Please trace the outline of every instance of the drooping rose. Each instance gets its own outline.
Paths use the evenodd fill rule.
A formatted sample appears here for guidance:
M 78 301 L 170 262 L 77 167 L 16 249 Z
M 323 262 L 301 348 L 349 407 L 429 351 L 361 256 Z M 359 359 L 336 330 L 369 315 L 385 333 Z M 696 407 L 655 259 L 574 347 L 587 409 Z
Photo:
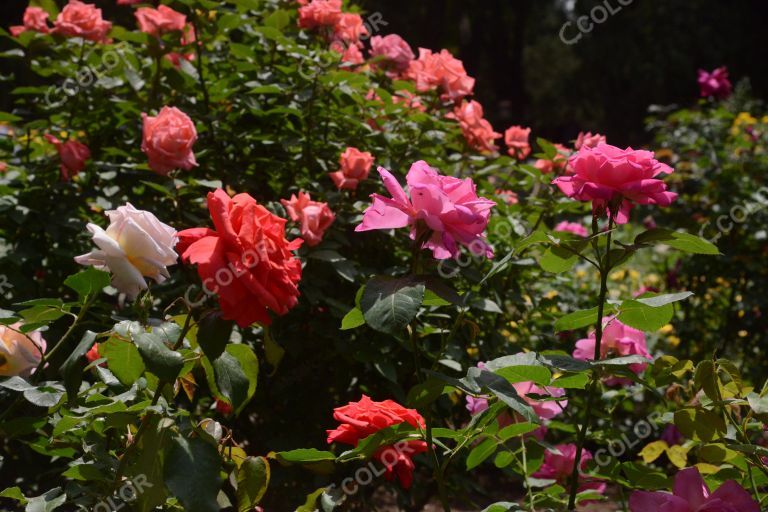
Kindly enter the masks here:
M 571 152 L 564 146 L 555 142 L 554 146 L 557 151 L 552 159 L 537 159 L 534 165 L 542 174 L 549 174 L 554 173 L 558 174 L 567 169 L 568 163 L 568 156 Z
M 91 4 L 84 3 L 79 0 L 69 0 L 69 3 L 64 7 L 55 20 L 53 32 L 59 34 L 70 37 L 78 37 L 97 42 L 108 42 L 107 36 L 112 26 L 111 22 L 105 21 L 102 17 L 102 11 Z
M 363 394 L 360 400 L 335 409 L 334 418 L 341 424 L 336 429 L 328 431 L 327 444 L 336 442 L 355 446 L 363 439 L 389 427 L 406 423 L 415 428 L 425 428 L 425 420 L 415 409 L 408 409 L 391 400 L 376 402 Z M 372 456 L 385 466 L 387 479 L 392 480 L 397 477 L 402 487 L 406 489 L 412 485 L 414 465 L 411 456 L 427 451 L 427 446 L 424 441 L 412 440 L 407 442 L 379 448 Z
M 470 147 L 478 151 L 485 152 L 495 151 L 497 148 L 493 141 L 502 135 L 494 131 L 492 125 L 482 116 L 484 115 L 482 105 L 478 102 L 474 100 L 468 102 L 464 101 L 459 105 L 455 107 L 454 111 L 445 117 L 459 121 L 462 132 Z
M 449 51 L 444 49 L 439 53 L 433 53 L 430 49 L 419 48 L 419 58 L 411 61 L 405 75 L 409 79 L 415 81 L 418 92 L 425 92 L 439 87 L 443 93 L 444 98 L 456 101 L 472 93 L 476 79 L 468 76 L 462 62 L 454 57 Z
M 595 215 L 610 211 L 617 224 L 628 223 L 630 210 L 634 204 L 653 204 L 661 206 L 668 206 L 676 199 L 677 194 L 668 191 L 665 183 L 656 177 L 661 174 L 673 172 L 672 168 L 656 160 L 652 152 L 628 148 L 624 150 L 608 144 L 600 144 L 594 148 L 584 147 L 570 159 L 570 165 L 565 175 L 555 178 L 552 183 L 556 184 L 565 195 L 580 201 L 591 201 Z
M 574 144 L 574 148 L 578 151 L 583 147 L 588 147 L 593 148 L 602 143 L 606 143 L 607 141 L 606 137 L 598 133 L 593 134 L 590 132 L 579 132 L 576 140 Z
M 71 140 L 62 143 L 59 139 L 52 135 L 46 133 L 45 137 L 47 141 L 55 146 L 59 154 L 61 162 L 60 165 L 61 177 L 63 181 L 69 181 L 85 168 L 86 162 L 91 156 L 89 148 L 85 145 L 77 141 Z
M 138 8 L 134 13 L 140 30 L 143 32 L 153 36 L 158 36 L 173 31 L 180 31 L 184 30 L 186 23 L 186 16 L 165 5 L 160 4 L 157 9 L 146 7 Z
M 8 326 L 0 325 L 0 376 L 5 377 L 16 376 L 27 377 L 32 374 L 42 359 L 42 354 L 46 351 L 47 345 L 39 330 L 23 333 L 19 332 L 24 323 L 18 322 Z
M 325 232 L 332 224 L 335 219 L 335 214 L 332 212 L 327 203 L 321 202 L 313 201 L 308 193 L 299 192 L 298 196 L 293 194 L 289 200 L 282 199 L 281 201 L 292 221 L 300 223 L 301 236 L 306 241 L 309 246 L 316 246 L 321 242 Z
M 150 169 L 158 173 L 164 175 L 177 168 L 188 170 L 197 165 L 193 150 L 193 146 L 198 137 L 194 123 L 185 113 L 174 107 L 164 106 L 156 117 L 151 117 L 142 112 L 143 126 L 143 136 L 141 149 L 148 157 Z
M 290 242 L 285 239 L 285 220 L 271 213 L 248 194 L 242 193 L 231 198 L 221 189 L 208 193 L 208 206 L 216 231 L 206 228 L 193 228 L 179 232 L 179 241 L 177 249 L 186 263 L 195 264 L 204 286 L 209 292 L 217 294 L 224 319 L 236 321 L 242 328 L 257 322 L 268 326 L 271 322 L 269 311 L 282 316 L 297 304 L 299 295 L 298 284 L 301 278 L 301 263 L 291 251 L 298 249 L 303 242 L 300 238 Z
M 524 128 L 520 126 L 512 126 L 506 130 L 504 136 L 509 155 L 519 160 L 524 160 L 531 152 L 531 147 L 529 143 L 529 139 L 531 128 Z
M 582 224 L 574 222 L 562 221 L 555 226 L 554 231 L 561 232 L 568 232 L 576 235 L 582 237 L 587 237 L 589 234 L 586 228 Z
M 728 71 L 726 67 L 718 67 L 710 73 L 702 69 L 698 69 L 698 82 L 700 89 L 700 93 L 701 97 L 714 97 L 721 100 L 729 97 L 732 92 L 732 85 L 728 77 Z
M 662 492 L 635 491 L 630 495 L 629 504 L 631 512 L 667 511 L 672 512 L 760 512 L 760 506 L 750 494 L 743 487 L 733 480 L 729 480 L 720 485 L 714 492 L 710 492 L 697 467 L 691 467 L 680 470 L 676 475 L 672 493 Z
M 147 289 L 146 277 L 151 278 L 160 284 L 170 277 L 166 267 L 176 263 L 177 255 L 174 249 L 177 237 L 176 230 L 158 220 L 156 216 L 150 212 L 136 209 L 132 204 L 127 204 L 105 213 L 111 222 L 106 230 L 93 223 L 87 224 L 87 228 L 93 235 L 93 241 L 98 248 L 88 253 L 75 258 L 76 262 L 83 265 L 92 265 L 98 269 L 111 271 L 112 275 L 112 285 L 130 299 L 134 299 L 141 290 Z
M 357 148 L 349 147 L 340 155 L 340 170 L 329 174 L 338 189 L 343 189 L 352 190 L 356 189 L 360 182 L 367 179 L 374 159 L 371 153 L 359 151 Z
M 388 198 L 377 194 L 372 194 L 372 205 L 366 209 L 362 223 L 356 227 L 356 231 L 399 228 L 411 226 L 411 240 L 421 239 L 429 229 L 431 234 L 421 247 L 431 249 L 436 260 L 459 256 L 458 243 L 467 246 L 475 254 L 484 254 L 489 258 L 493 256 L 492 250 L 485 240 L 483 234 L 489 219 L 491 209 L 496 202 L 477 196 L 475 184 L 470 178 L 462 179 L 441 175 L 422 160 L 412 165 L 406 177 L 410 199 L 392 174 L 381 166 L 377 169 L 392 198 Z
M 303 6 L 298 9 L 299 18 L 298 19 L 298 27 L 306 29 L 314 29 L 320 27 L 332 27 L 337 24 L 342 15 L 342 0 L 312 0 L 310 3 Z
M 577 448 L 575 444 L 559 444 L 554 447 L 558 451 L 547 450 L 544 455 L 544 461 L 540 468 L 532 475 L 535 478 L 554 480 L 562 486 L 567 487 L 571 478 L 575 463 Z M 581 482 L 583 482 L 579 487 L 579 492 L 590 490 L 601 494 L 605 492 L 606 487 L 605 483 L 595 479 L 581 477 Z M 579 466 L 580 472 L 585 470 L 587 464 L 593 457 L 591 453 L 587 450 L 583 450 Z
M 23 25 L 10 27 L 11 34 L 15 37 L 26 31 L 31 31 L 43 33 L 49 33 L 50 30 L 47 23 L 49 15 L 45 10 L 39 7 L 32 6 L 28 6 L 23 15 Z
M 410 45 L 403 38 L 396 34 L 390 34 L 386 36 L 373 36 L 370 41 L 371 48 L 369 57 L 380 60 L 375 65 L 390 72 L 395 76 L 406 71 L 409 67 L 410 63 L 415 57 Z

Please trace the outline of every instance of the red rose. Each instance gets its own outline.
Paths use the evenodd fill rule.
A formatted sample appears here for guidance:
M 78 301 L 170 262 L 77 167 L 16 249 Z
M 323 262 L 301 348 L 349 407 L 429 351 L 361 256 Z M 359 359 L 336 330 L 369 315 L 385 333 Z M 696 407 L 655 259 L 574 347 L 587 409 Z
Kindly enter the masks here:
M 141 149 L 148 157 L 150 169 L 158 173 L 164 175 L 177 168 L 188 170 L 198 165 L 192 148 L 198 137 L 194 123 L 185 113 L 174 107 L 164 106 L 158 115 L 153 117 L 142 113 L 143 123 L 143 136 Z
M 112 24 L 102 18 L 102 11 L 91 4 L 86 4 L 78 0 L 70 0 L 60 13 L 54 23 L 55 28 L 52 32 L 71 37 L 79 37 L 97 42 L 107 42 L 107 33 L 111 30 Z
M 217 294 L 224 319 L 236 321 L 240 327 L 246 327 L 257 321 L 265 326 L 271 323 L 268 309 L 279 315 L 285 314 L 298 303 L 298 283 L 301 278 L 301 262 L 290 252 L 299 248 L 303 241 L 299 239 L 290 242 L 285 239 L 285 220 L 271 213 L 248 194 L 238 194 L 231 199 L 221 188 L 208 194 L 208 206 L 216 231 L 206 228 L 187 229 L 178 233 L 179 240 L 177 250 L 185 262 L 198 265 L 197 270 L 207 291 Z
M 86 162 L 91 156 L 89 148 L 85 145 L 79 142 L 72 140 L 63 143 L 54 136 L 47 134 L 45 136 L 46 140 L 55 146 L 59 154 L 61 161 L 60 167 L 62 180 L 68 181 L 84 169 Z
M 342 424 L 334 430 L 328 430 L 327 444 L 335 442 L 357 446 L 359 441 L 385 428 L 404 423 L 408 423 L 415 428 L 425 428 L 425 422 L 422 416 L 414 409 L 408 409 L 391 400 L 379 402 L 372 401 L 368 396 L 363 394 L 359 402 L 351 402 L 347 405 L 334 409 L 334 418 Z M 413 455 L 426 451 L 427 447 L 425 441 L 411 440 L 389 446 L 381 447 L 373 456 L 386 467 L 386 479 L 391 480 L 397 476 L 403 488 L 409 488 L 412 482 L 414 466 L 412 459 Z

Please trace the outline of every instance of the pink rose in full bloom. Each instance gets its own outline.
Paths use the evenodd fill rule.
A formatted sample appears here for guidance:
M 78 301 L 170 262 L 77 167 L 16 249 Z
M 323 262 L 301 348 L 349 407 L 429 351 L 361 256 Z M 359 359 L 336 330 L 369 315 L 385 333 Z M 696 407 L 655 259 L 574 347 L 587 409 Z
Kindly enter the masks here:
M 447 114 L 447 118 L 454 119 L 459 122 L 463 134 L 469 146 L 478 151 L 485 152 L 495 151 L 497 148 L 493 141 L 502 135 L 494 131 L 492 125 L 482 116 L 484 115 L 482 105 L 478 102 L 473 100 L 468 102 L 464 101 L 454 109 L 452 113 Z
M 19 26 L 11 26 L 10 29 L 11 34 L 15 37 L 26 31 L 33 31 L 43 33 L 49 33 L 50 30 L 47 24 L 49 14 L 41 7 L 28 6 L 25 11 L 23 17 L 23 25 Z
M 415 81 L 418 92 L 425 92 L 439 87 L 442 91 L 444 98 L 456 101 L 472 93 L 476 79 L 468 76 L 462 62 L 454 57 L 449 51 L 444 49 L 439 53 L 433 53 L 430 49 L 419 48 L 419 58 L 411 61 L 405 75 L 409 79 Z
M 18 332 L 24 323 L 18 322 L 8 326 L 0 325 L 0 376 L 5 377 L 16 376 L 27 377 L 32 374 L 41 361 L 47 346 L 46 342 L 39 330 L 23 333 Z
M 745 489 L 733 480 L 726 481 L 711 494 L 697 467 L 691 467 L 680 470 L 676 475 L 673 488 L 673 493 L 661 492 L 636 491 L 631 494 L 629 501 L 630 512 L 649 512 L 653 511 L 676 512 L 760 512 L 760 506 Z
M 375 65 L 390 72 L 395 76 L 406 71 L 409 67 L 410 63 L 415 57 L 410 45 L 400 36 L 396 34 L 390 34 L 386 36 L 376 36 L 372 37 L 370 42 L 371 46 L 370 55 L 371 58 L 380 58 Z
M 342 13 L 336 22 L 333 26 L 333 38 L 349 44 L 353 44 L 358 42 L 360 38 L 368 34 L 368 32 L 360 15 L 355 13 Z
M 308 193 L 299 192 L 298 196 L 293 194 L 289 200 L 282 199 L 281 201 L 292 221 L 300 223 L 301 236 L 309 246 L 316 246 L 321 242 L 325 232 L 335 220 L 335 215 L 330 208 L 327 203 L 321 202 L 313 201 Z
M 298 27 L 306 29 L 314 29 L 320 27 L 332 27 L 336 25 L 342 16 L 342 0 L 312 0 L 310 3 L 303 6 L 298 9 L 299 18 L 298 19 Z
M 553 173 L 558 174 L 567 169 L 568 165 L 568 155 L 570 154 L 570 150 L 566 147 L 558 143 L 555 143 L 556 153 L 552 159 L 538 159 L 533 165 L 543 174 L 549 174 Z
M 520 126 L 512 126 L 506 130 L 504 136 L 509 155 L 519 160 L 525 159 L 531 153 L 531 147 L 529 143 L 529 139 L 531 128 L 524 128 Z
M 555 226 L 554 231 L 563 232 L 569 232 L 581 237 L 588 237 L 588 231 L 582 224 L 574 222 L 562 221 Z
M 134 12 L 140 31 L 153 36 L 159 36 L 167 32 L 184 30 L 186 23 L 186 16 L 164 5 L 160 5 L 157 9 L 146 7 L 141 7 Z
M 70 37 L 78 37 L 97 42 L 108 42 L 107 34 L 111 30 L 112 24 L 102 18 L 102 11 L 91 4 L 84 3 L 79 0 L 70 0 L 68 4 L 64 7 L 55 20 L 53 32 L 59 34 Z
M 560 444 L 555 446 L 557 453 L 551 450 L 545 452 L 543 465 L 532 476 L 536 478 L 555 480 L 559 484 L 567 487 L 574 468 L 577 448 L 575 444 Z M 579 492 L 590 490 L 595 491 L 602 494 L 606 488 L 606 484 L 598 480 L 581 477 L 582 485 L 579 486 Z M 593 458 L 592 454 L 587 450 L 583 450 L 580 462 L 580 472 L 586 468 L 586 464 Z
M 353 147 L 347 147 L 340 157 L 340 170 L 329 174 L 338 189 L 345 189 L 352 190 L 356 189 L 360 181 L 367 179 L 374 159 L 371 153 L 367 152 L 363 152 Z
M 58 138 L 46 133 L 45 137 L 47 141 L 55 146 L 59 154 L 61 162 L 60 167 L 62 181 L 69 181 L 81 171 L 85 168 L 86 162 L 91 156 L 89 148 L 85 145 L 77 141 L 71 140 L 62 143 Z
M 710 73 L 702 69 L 698 69 L 698 82 L 700 89 L 700 93 L 701 97 L 714 97 L 718 99 L 725 99 L 731 95 L 732 91 L 732 85 L 728 77 L 728 71 L 726 67 L 719 67 Z
M 425 236 L 425 230 L 431 231 L 431 235 L 421 247 L 431 249 L 436 260 L 459 256 L 459 243 L 469 247 L 473 254 L 484 254 L 490 258 L 494 254 L 483 235 L 490 216 L 490 210 L 496 202 L 477 196 L 475 183 L 469 178 L 462 179 L 441 175 L 424 161 L 418 161 L 412 165 L 406 177 L 410 198 L 392 174 L 381 166 L 377 169 L 392 198 L 372 193 L 373 204 L 365 211 L 362 223 L 356 227 L 357 231 L 411 227 L 410 239 L 415 240 Z
M 601 342 L 601 359 L 638 355 L 652 361 L 652 357 L 648 351 L 645 334 L 641 331 L 626 325 L 622 323 L 613 316 L 603 318 L 603 332 Z M 594 360 L 596 339 L 594 330 L 588 337 L 577 341 L 573 354 L 574 358 L 580 360 Z M 643 373 L 648 363 L 633 363 L 628 368 L 636 374 Z M 612 377 L 606 380 L 606 384 L 611 385 L 627 383 L 627 379 L 614 378 Z
M 668 206 L 677 198 L 677 194 L 668 191 L 665 183 L 656 177 L 662 173 L 672 173 L 673 169 L 655 159 L 653 152 L 628 148 L 624 150 L 608 144 L 600 144 L 594 148 L 584 147 L 570 159 L 570 165 L 565 175 L 555 178 L 552 183 L 557 185 L 564 194 L 579 201 L 592 201 L 594 215 L 600 215 L 608 209 L 619 225 L 628 222 L 630 210 L 634 204 L 655 204 L 661 206 Z
M 605 136 L 598 133 L 593 134 L 590 132 L 580 132 L 574 144 L 574 147 L 577 151 L 583 147 L 588 147 L 593 148 L 602 143 L 606 143 L 607 139 Z
M 143 136 L 141 149 L 148 157 L 150 169 L 158 173 L 164 175 L 177 168 L 188 170 L 198 165 L 192 148 L 197 138 L 197 132 L 194 124 L 188 116 L 177 108 L 164 106 L 156 117 L 151 117 L 142 112 L 143 126 Z

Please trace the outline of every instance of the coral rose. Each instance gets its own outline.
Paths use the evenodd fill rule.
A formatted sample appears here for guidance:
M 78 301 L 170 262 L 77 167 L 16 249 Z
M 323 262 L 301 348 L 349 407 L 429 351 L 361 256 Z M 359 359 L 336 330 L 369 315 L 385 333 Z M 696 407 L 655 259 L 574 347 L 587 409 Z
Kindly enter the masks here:
M 188 116 L 177 108 L 164 106 L 156 117 L 151 117 L 142 112 L 143 126 L 143 136 L 141 149 L 148 157 L 150 169 L 158 173 L 164 175 L 177 168 L 188 170 L 197 165 L 194 153 L 192 148 L 197 138 L 197 132 L 194 124 Z
M 565 175 L 555 178 L 552 183 L 556 184 L 565 195 L 580 201 L 591 201 L 595 216 L 609 211 L 618 224 L 627 223 L 633 204 L 655 204 L 661 206 L 668 206 L 676 199 L 677 194 L 667 191 L 666 183 L 656 177 L 660 174 L 673 172 L 672 168 L 656 160 L 652 152 L 628 148 L 624 150 L 608 144 L 600 144 L 594 148 L 584 147 L 570 159 L 570 165 Z
M 483 110 L 482 105 L 478 102 L 473 100 L 468 102 L 464 101 L 459 105 L 455 107 L 454 111 L 446 116 L 459 122 L 463 134 L 469 146 L 478 151 L 483 152 L 495 151 L 497 148 L 493 141 L 502 135 L 494 131 L 491 125 L 483 116 Z
M 356 147 L 347 147 L 340 157 L 340 170 L 329 174 L 331 178 L 338 189 L 345 189 L 352 190 L 356 189 L 360 181 L 367 179 L 374 159 L 371 153 L 359 151 Z
M 519 160 L 525 159 L 531 153 L 531 147 L 529 143 L 529 139 L 531 128 L 524 128 L 520 126 L 512 126 L 506 130 L 504 136 L 506 146 L 507 145 L 509 155 Z
M 23 25 L 19 26 L 11 26 L 10 29 L 11 34 L 15 37 L 26 31 L 31 31 L 43 33 L 48 33 L 50 30 L 47 24 L 49 15 L 45 10 L 39 7 L 28 6 L 23 15 Z
M 93 223 L 87 224 L 87 228 L 93 235 L 93 241 L 99 249 L 75 258 L 76 262 L 112 272 L 112 285 L 131 299 L 135 298 L 141 290 L 147 289 L 146 277 L 152 278 L 158 283 L 164 282 L 169 275 L 166 267 L 176 263 L 177 255 L 174 249 L 176 242 L 176 230 L 161 222 L 150 212 L 137 209 L 129 203 L 106 213 L 111 223 L 106 230 Z
M 449 51 L 444 49 L 439 53 L 433 53 L 430 49 L 419 48 L 419 58 L 411 61 L 405 75 L 409 79 L 415 81 L 418 92 L 425 92 L 439 87 L 442 91 L 444 98 L 456 101 L 472 93 L 476 79 L 468 76 L 462 62 L 454 57 Z
M 23 325 L 20 321 L 9 326 L 0 325 L 0 376 L 5 377 L 16 376 L 27 377 L 32 374 L 41 361 L 47 347 L 46 342 L 41 333 L 37 330 L 23 334 L 19 331 Z
M 107 35 L 113 25 L 102 18 L 102 11 L 91 4 L 86 4 L 78 0 L 70 0 L 68 4 L 64 7 L 55 20 L 53 32 L 59 34 L 70 37 L 78 37 L 97 42 L 108 42 Z
M 314 29 L 320 27 L 333 27 L 338 23 L 342 15 L 342 0 L 312 0 L 310 3 L 303 6 L 298 9 L 299 18 L 298 19 L 298 27 L 306 29 Z
M 282 199 L 281 201 L 292 221 L 300 223 L 301 236 L 306 241 L 309 246 L 316 246 L 321 242 L 325 232 L 335 220 L 335 216 L 327 204 L 322 202 L 313 201 L 308 193 L 299 192 L 298 196 L 293 194 L 289 200 Z
M 84 169 L 86 162 L 91 156 L 89 148 L 85 145 L 77 141 L 71 140 L 63 142 L 48 133 L 45 137 L 47 141 L 55 146 L 59 154 L 61 162 L 60 165 L 61 177 L 63 181 L 68 181 Z
M 359 14 L 351 13 L 342 13 L 336 22 L 333 26 L 333 38 L 348 44 L 355 44 L 364 36 L 368 34 L 367 28 L 365 26 L 362 18 Z
M 473 254 L 484 254 L 489 258 L 493 256 L 493 252 L 482 235 L 488 223 L 491 209 L 496 202 L 477 196 L 475 184 L 470 178 L 462 179 L 441 175 L 422 160 L 412 165 L 406 177 L 410 198 L 390 172 L 379 166 L 378 171 L 392 199 L 372 193 L 372 205 L 366 209 L 362 223 L 356 227 L 356 231 L 398 228 L 411 226 L 411 240 L 421 239 L 429 230 L 432 234 L 423 243 L 421 247 L 431 249 L 436 260 L 459 256 L 459 243 L 469 247 Z
M 186 23 L 186 16 L 164 5 L 160 5 L 157 9 L 146 7 L 141 7 L 134 12 L 140 31 L 153 36 L 159 36 L 167 32 L 184 30 Z
M 301 262 L 290 252 L 299 248 L 302 243 L 301 238 L 290 242 L 285 239 L 285 220 L 271 213 L 248 194 L 243 193 L 230 198 L 221 188 L 208 194 L 208 206 L 216 231 L 206 228 L 193 228 L 179 232 L 179 241 L 177 249 L 185 262 L 197 265 L 197 270 L 207 291 L 217 294 L 224 319 L 236 321 L 242 328 L 257 322 L 268 326 L 271 322 L 269 311 L 282 316 L 298 303 L 298 283 L 301 278 Z

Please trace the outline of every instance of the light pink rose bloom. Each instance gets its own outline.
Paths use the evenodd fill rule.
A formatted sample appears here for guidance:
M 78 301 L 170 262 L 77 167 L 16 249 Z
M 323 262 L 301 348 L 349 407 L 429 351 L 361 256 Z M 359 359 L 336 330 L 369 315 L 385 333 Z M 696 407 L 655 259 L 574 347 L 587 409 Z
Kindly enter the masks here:
M 54 23 L 54 27 L 53 32 L 59 34 L 70 37 L 80 37 L 89 40 L 103 43 L 108 42 L 107 34 L 111 30 L 112 24 L 102 18 L 102 11 L 91 4 L 86 4 L 78 0 L 70 0 L 68 4 L 62 9 Z
M 32 374 L 41 361 L 47 345 L 39 330 L 22 334 L 18 332 L 24 323 L 18 322 L 8 326 L 0 325 L 0 376 L 5 377 L 16 376 L 27 377 Z
M 165 5 L 160 5 L 157 9 L 146 7 L 138 8 L 134 13 L 140 30 L 143 32 L 153 36 L 159 36 L 165 33 L 173 31 L 184 31 L 186 23 L 186 16 Z
M 348 147 L 342 154 L 340 158 L 340 170 L 329 174 L 338 189 L 345 189 L 352 190 L 356 189 L 360 181 L 367 179 L 374 159 L 371 153 L 367 152 L 362 152 L 353 147 Z
M 569 232 L 581 237 L 588 237 L 588 231 L 582 224 L 574 222 L 562 221 L 555 226 L 554 231 L 561 232 Z
M 431 230 L 431 235 L 421 247 L 430 249 L 436 259 L 445 259 L 459 256 L 459 244 L 467 246 L 475 254 L 484 254 L 491 259 L 493 251 L 484 238 L 483 233 L 488 223 L 491 209 L 496 202 L 477 196 L 475 183 L 469 178 L 463 179 L 441 175 L 424 161 L 418 161 L 412 165 L 406 177 L 410 198 L 392 174 L 381 166 L 377 169 L 392 198 L 388 198 L 377 194 L 371 194 L 373 204 L 365 211 L 362 223 L 356 227 L 357 231 L 411 227 L 410 239 L 414 240 L 423 234 L 422 228 Z
M 298 19 L 298 27 L 306 29 L 314 29 L 320 27 L 332 27 L 336 25 L 342 16 L 342 0 L 313 0 L 308 4 L 303 6 L 298 9 L 299 18 Z
M 702 69 L 698 69 L 698 82 L 700 89 L 700 93 L 701 97 L 714 97 L 720 99 L 725 99 L 731 95 L 732 91 L 732 85 L 728 77 L 728 72 L 726 67 L 719 67 L 710 73 Z
M 192 148 L 197 138 L 197 132 L 194 124 L 188 116 L 177 108 L 164 106 L 156 117 L 151 117 L 142 112 L 143 126 L 143 136 L 141 149 L 148 157 L 150 169 L 158 173 L 164 175 L 177 168 L 188 170 L 198 165 Z
M 544 461 L 540 468 L 532 475 L 535 478 L 548 479 L 555 480 L 559 485 L 567 486 L 570 480 L 574 468 L 577 448 L 575 444 L 560 444 L 555 446 L 557 453 L 548 449 L 544 455 Z M 582 477 L 581 479 L 583 483 L 579 486 L 579 492 L 590 490 L 603 494 L 606 488 L 606 483 L 593 479 L 586 479 Z M 593 457 L 591 453 L 587 450 L 583 450 L 579 466 L 580 473 L 586 469 L 586 465 Z
M 594 148 L 584 147 L 570 159 L 570 164 L 565 175 L 555 178 L 552 183 L 557 185 L 564 194 L 579 201 L 592 201 L 594 215 L 598 215 L 609 209 L 618 224 L 628 223 L 630 210 L 634 204 L 653 204 L 661 206 L 668 206 L 677 198 L 677 194 L 668 191 L 665 183 L 656 177 L 661 174 L 674 172 L 672 168 L 656 160 L 653 152 L 628 148 L 624 150 L 608 144 L 600 144 Z
M 472 101 L 463 101 L 460 105 L 456 106 L 453 112 L 446 115 L 447 118 L 454 119 L 459 122 L 463 134 L 469 146 L 478 151 L 483 152 L 488 152 L 495 151 L 497 148 L 493 141 L 503 135 L 494 131 L 490 123 L 484 117 L 482 105 L 473 99 Z
M 509 155 L 519 160 L 525 159 L 531 153 L 531 147 L 529 143 L 529 139 L 531 128 L 524 128 L 520 126 L 512 126 L 506 130 L 504 136 Z
M 308 193 L 300 192 L 297 195 L 292 195 L 290 200 L 280 200 L 292 221 L 300 223 L 301 236 L 309 246 L 316 246 L 321 242 L 326 230 L 332 225 L 335 219 L 335 215 L 330 208 L 327 203 L 321 202 L 313 201 Z
M 110 222 L 106 230 L 93 223 L 87 224 L 87 228 L 93 235 L 93 241 L 98 248 L 86 254 L 75 257 L 75 261 L 82 265 L 90 265 L 101 270 L 109 270 L 112 274 L 112 285 L 133 300 L 141 290 L 147 289 L 146 277 L 153 278 L 158 284 L 163 282 L 170 276 L 166 267 L 176 263 L 177 255 L 174 249 L 177 239 L 176 230 L 161 222 L 151 212 L 139 210 L 128 204 L 106 212 Z
M 630 512 L 649 512 L 653 511 L 668 512 L 760 512 L 760 506 L 744 488 L 734 481 L 730 480 L 723 483 L 715 492 L 711 493 L 696 467 L 690 467 L 679 471 L 676 475 L 672 494 L 665 492 L 634 491 L 630 497 L 629 504 Z
M 568 404 L 568 400 L 554 401 L 541 401 L 528 396 L 530 394 L 546 396 L 557 398 L 565 396 L 565 390 L 560 388 L 546 387 L 541 387 L 530 381 L 512 384 L 517 392 L 531 407 L 538 416 L 543 419 L 551 419 L 562 413 L 562 411 Z
M 360 38 L 368 34 L 368 32 L 360 15 L 355 13 L 342 13 L 332 28 L 334 32 L 333 37 L 348 44 L 354 44 L 359 42 Z
M 626 325 L 622 323 L 613 316 L 603 318 L 603 333 L 600 346 L 601 352 L 601 359 L 638 355 L 651 361 L 652 357 L 648 351 L 645 334 L 641 331 Z M 581 360 L 594 360 L 596 341 L 594 330 L 588 337 L 577 341 L 573 354 L 573 358 Z M 648 363 L 635 363 L 629 365 L 629 369 L 636 374 L 643 373 Z M 624 384 L 630 382 L 626 379 L 612 377 L 605 380 L 607 385 Z
M 487 398 L 475 397 L 471 395 L 466 395 L 466 404 L 465 406 L 472 416 L 479 414 L 487 410 L 489 406 Z
M 396 34 L 390 34 L 386 36 L 373 36 L 370 41 L 371 46 L 370 55 L 371 58 L 379 58 L 381 62 L 377 62 L 376 66 L 389 71 L 395 76 L 406 71 L 409 67 L 410 63 L 415 57 L 410 45 L 400 36 Z
M 588 147 L 593 148 L 602 143 L 606 143 L 607 141 L 606 137 L 598 133 L 593 134 L 590 132 L 580 132 L 578 135 L 574 145 L 574 147 L 577 151 L 583 147 Z
M 409 79 L 415 81 L 418 92 L 425 92 L 439 87 L 442 91 L 444 99 L 456 101 L 472 93 L 475 83 L 475 79 L 468 76 L 462 62 L 454 57 L 449 51 L 444 49 L 439 53 L 433 53 L 430 49 L 419 48 L 419 58 L 411 61 L 405 75 Z
M 91 156 L 89 148 L 85 145 L 77 141 L 71 140 L 62 143 L 58 138 L 49 134 L 45 135 L 46 140 L 55 146 L 59 154 L 61 161 L 60 167 L 62 181 L 69 181 L 81 171 L 85 168 L 86 162 Z
M 23 25 L 19 26 L 11 26 L 10 29 L 11 34 L 15 37 L 26 31 L 33 31 L 43 33 L 49 33 L 50 30 L 47 24 L 49 14 L 43 9 L 39 7 L 30 6 L 26 8 L 23 17 Z

